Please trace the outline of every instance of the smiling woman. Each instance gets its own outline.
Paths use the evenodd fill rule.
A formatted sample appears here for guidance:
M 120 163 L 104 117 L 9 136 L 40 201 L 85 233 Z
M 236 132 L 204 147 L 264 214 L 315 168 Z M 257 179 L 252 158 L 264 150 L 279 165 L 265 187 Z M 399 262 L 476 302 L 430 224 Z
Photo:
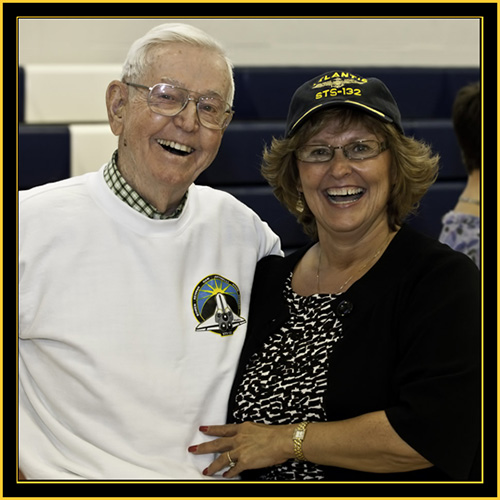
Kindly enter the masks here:
M 403 221 L 436 178 L 439 160 L 427 145 L 405 136 L 398 107 L 387 87 L 379 80 L 333 70 L 306 83 L 297 90 L 290 105 L 285 139 L 275 139 L 264 155 L 263 173 L 280 201 L 295 215 L 314 242 L 283 259 L 267 258 L 258 263 L 253 288 L 248 331 L 229 403 L 228 426 L 203 426 L 203 433 L 219 438 L 190 449 L 195 454 L 223 452 L 203 473 L 210 475 L 229 466 L 225 476 L 259 480 L 420 481 L 478 478 L 480 443 L 480 283 L 478 271 L 470 259 L 410 229 Z
M 355 115 L 348 126 L 338 118 L 339 112 L 345 114 L 345 110 L 329 111 L 328 123 L 303 146 L 296 151 L 299 178 L 297 188 L 304 195 L 308 209 L 314 214 L 318 231 L 352 231 L 361 230 L 360 236 L 376 225 L 387 223 L 386 207 L 391 185 L 391 156 L 382 142 L 363 123 L 364 114 L 356 111 L 350 111 Z M 309 151 L 309 144 L 342 144 L 334 147 L 322 147 L 331 153 L 318 158 L 303 154 L 303 150 Z M 358 144 L 367 143 L 372 145 L 365 154 L 361 153 Z M 353 150 L 358 152 L 351 154 Z

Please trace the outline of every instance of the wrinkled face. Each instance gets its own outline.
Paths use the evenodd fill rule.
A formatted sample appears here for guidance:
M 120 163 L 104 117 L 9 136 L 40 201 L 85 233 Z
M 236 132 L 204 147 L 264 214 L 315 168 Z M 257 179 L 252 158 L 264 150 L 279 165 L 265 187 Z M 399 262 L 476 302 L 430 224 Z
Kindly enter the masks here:
M 387 208 L 391 184 L 390 176 L 391 164 L 391 155 L 389 150 L 384 151 L 375 157 L 363 160 L 349 160 L 340 149 L 336 149 L 334 157 L 328 162 L 309 163 L 297 160 L 300 181 L 298 189 L 303 192 L 308 205 L 315 217 L 318 227 L 318 233 L 341 233 L 358 231 L 360 235 L 374 227 L 387 227 Z M 339 128 L 338 118 L 332 118 L 321 130 L 307 141 L 305 145 L 321 145 L 342 146 L 361 140 L 376 140 L 382 142 L 384 138 L 378 137 L 360 122 L 351 126 L 346 131 Z
M 174 186 L 184 193 L 189 186 L 214 160 L 221 142 L 223 131 L 210 129 L 201 125 L 198 119 L 195 102 L 189 101 L 186 107 L 177 115 L 169 117 L 154 113 L 149 107 L 147 101 L 148 94 L 147 90 L 120 84 L 120 91 L 123 95 L 125 104 L 121 110 L 120 120 L 112 129 L 115 134 L 120 136 L 118 164 L 122 172 L 132 185 L 139 186 L 146 191 L 162 185 Z M 164 82 L 190 90 L 194 98 L 200 95 L 216 95 L 227 102 L 230 88 L 230 76 L 224 59 L 210 50 L 181 44 L 170 44 L 152 49 L 149 55 L 149 71 L 137 81 L 131 82 L 151 87 L 156 84 Z

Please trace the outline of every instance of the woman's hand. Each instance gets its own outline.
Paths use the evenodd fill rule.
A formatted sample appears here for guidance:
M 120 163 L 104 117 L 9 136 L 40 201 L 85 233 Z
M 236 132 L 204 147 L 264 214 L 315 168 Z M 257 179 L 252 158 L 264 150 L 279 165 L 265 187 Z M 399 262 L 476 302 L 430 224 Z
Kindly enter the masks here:
M 391 426 L 384 411 L 376 411 L 341 421 L 329 422 L 314 422 L 308 426 L 306 438 L 303 443 L 303 453 L 308 460 L 317 464 L 378 473 L 406 472 L 430 467 L 433 465 L 402 439 Z M 262 468 L 283 463 L 294 456 L 292 435 L 297 424 L 285 425 L 269 425 L 246 422 L 242 424 L 219 425 L 199 428 L 207 435 L 219 437 L 213 441 L 190 447 L 188 451 L 197 454 L 222 453 L 203 473 L 208 476 L 230 466 L 230 460 L 236 464 L 223 475 L 228 478 L 235 477 L 244 470 Z
M 243 470 L 263 468 L 282 463 L 289 459 L 294 457 L 292 436 L 295 425 L 269 425 L 246 422 L 241 424 L 234 424 L 207 426 L 200 427 L 200 431 L 209 436 L 214 436 L 218 439 L 190 447 L 188 451 L 197 455 L 211 453 L 220 453 L 219 457 L 204 470 L 202 474 L 210 476 L 223 469 L 231 467 L 222 475 L 227 478 L 237 477 Z M 234 462 L 235 466 L 230 466 L 230 461 Z

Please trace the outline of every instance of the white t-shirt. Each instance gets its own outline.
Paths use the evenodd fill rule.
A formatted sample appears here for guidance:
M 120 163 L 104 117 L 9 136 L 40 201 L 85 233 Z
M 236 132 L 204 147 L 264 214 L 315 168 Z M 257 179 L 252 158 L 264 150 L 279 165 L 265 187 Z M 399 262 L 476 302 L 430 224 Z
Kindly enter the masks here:
M 186 452 L 189 446 L 206 440 L 198 426 L 225 423 L 228 396 L 246 330 L 250 293 L 256 262 L 265 255 L 280 252 L 278 237 L 250 209 L 226 193 L 206 187 L 192 185 L 181 217 L 171 220 L 150 220 L 117 198 L 106 185 L 101 171 L 20 192 L 19 227 L 19 421 L 20 467 L 28 479 L 206 479 L 201 473 L 215 457 L 210 455 L 198 456 Z M 221 308 L 234 317 L 232 326 L 222 321 Z

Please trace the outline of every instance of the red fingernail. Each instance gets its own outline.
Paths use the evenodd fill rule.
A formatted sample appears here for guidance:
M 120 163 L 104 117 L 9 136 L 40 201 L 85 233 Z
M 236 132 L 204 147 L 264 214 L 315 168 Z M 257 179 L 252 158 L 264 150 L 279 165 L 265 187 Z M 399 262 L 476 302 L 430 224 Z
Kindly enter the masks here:
M 208 475 L 208 468 L 205 468 L 202 473 L 204 475 Z
M 191 446 L 188 448 L 188 452 L 196 452 L 198 447 L 197 445 L 193 445 L 195 446 Z
M 208 430 L 208 426 L 200 426 L 199 429 L 200 432 L 207 432 Z

